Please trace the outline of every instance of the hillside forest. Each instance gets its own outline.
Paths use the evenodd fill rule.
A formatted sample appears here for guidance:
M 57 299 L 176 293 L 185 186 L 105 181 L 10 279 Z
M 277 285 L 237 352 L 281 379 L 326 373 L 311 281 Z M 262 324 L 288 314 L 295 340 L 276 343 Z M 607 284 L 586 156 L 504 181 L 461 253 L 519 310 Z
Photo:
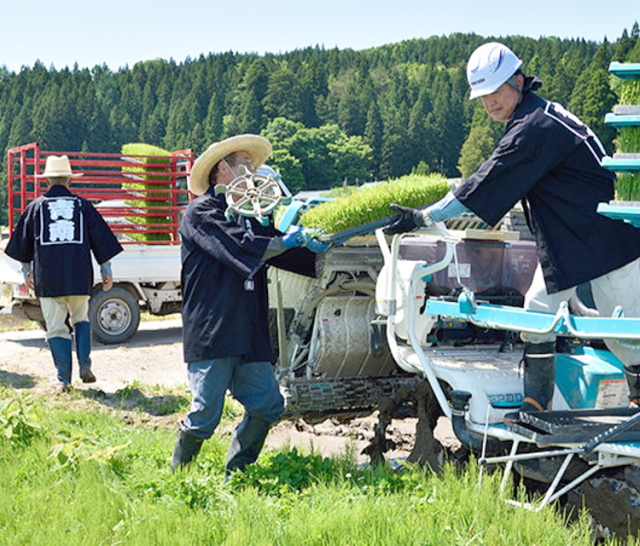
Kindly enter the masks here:
M 542 79 L 541 96 L 562 103 L 594 129 L 610 153 L 615 150 L 616 129 L 604 125 L 604 118 L 618 101 L 619 83 L 607 70 L 611 61 L 640 62 L 640 32 L 637 21 L 614 42 L 514 36 L 496 38 L 467 33 L 410 40 L 360 51 L 312 47 L 279 54 L 241 54 L 230 52 L 205 55 L 179 63 L 169 60 L 150 60 L 112 72 L 106 65 L 90 68 L 48 68 L 39 63 L 15 73 L 0 65 L 0 147 L 3 151 L 0 179 L 0 224 L 6 223 L 6 149 L 38 141 L 44 151 L 120 152 L 124 143 L 143 142 L 169 150 L 191 148 L 198 155 L 211 143 L 228 136 L 249 132 L 265 135 L 275 147 L 269 163 L 279 169 L 292 193 L 307 189 L 320 189 L 398 177 L 407 174 L 437 172 L 451 178 L 469 176 L 492 150 L 504 127 L 488 118 L 479 101 L 469 101 L 465 70 L 468 57 L 477 46 L 494 38 L 507 44 L 524 62 L 524 72 Z

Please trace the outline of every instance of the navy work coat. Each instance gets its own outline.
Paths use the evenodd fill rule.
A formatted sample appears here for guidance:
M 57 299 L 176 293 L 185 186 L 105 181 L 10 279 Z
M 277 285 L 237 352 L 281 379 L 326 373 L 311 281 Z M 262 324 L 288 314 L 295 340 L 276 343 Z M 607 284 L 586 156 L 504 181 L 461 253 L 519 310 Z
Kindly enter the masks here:
M 252 361 L 271 361 L 272 355 L 269 335 L 267 277 L 265 264 L 261 260 L 271 238 L 282 234 L 272 226 L 263 226 L 254 219 L 236 216 L 229 221 L 225 218 L 226 202 L 223 194 L 216 196 L 211 188 L 207 193 L 195 199 L 189 206 L 180 226 L 182 270 L 181 274 L 182 290 L 183 345 L 185 362 L 189 362 L 234 356 L 245 356 Z M 311 277 L 315 276 L 315 255 L 306 248 L 290 249 L 267 263 L 272 265 Z
M 33 262 L 32 272 L 34 279 L 36 296 L 41 297 L 55 297 L 73 295 L 91 295 L 93 287 L 93 270 L 91 258 L 91 252 L 99 264 L 103 264 L 122 251 L 122 247 L 102 217 L 89 201 L 75 195 L 62 185 L 54 185 L 43 195 L 30 202 L 27 206 L 17 225 L 5 250 L 6 255 L 23 263 Z
M 468 208 L 492 226 L 496 224 L 518 201 L 522 200 L 529 226 L 535 238 L 548 293 L 554 293 L 586 282 L 619 268 L 640 256 L 640 230 L 620 221 L 610 219 L 597 212 L 597 205 L 614 199 L 614 174 L 601 167 L 600 162 L 605 152 L 596 136 L 586 125 L 560 105 L 545 100 L 529 91 L 523 97 L 493 154 L 478 170 L 454 190 L 455 196 Z

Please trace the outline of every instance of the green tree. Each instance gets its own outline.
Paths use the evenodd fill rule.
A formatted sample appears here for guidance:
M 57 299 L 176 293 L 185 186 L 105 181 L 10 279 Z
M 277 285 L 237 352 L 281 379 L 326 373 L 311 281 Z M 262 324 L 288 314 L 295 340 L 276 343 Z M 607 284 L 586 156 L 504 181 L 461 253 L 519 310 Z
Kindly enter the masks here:
M 278 118 L 268 124 L 262 133 L 272 144 L 274 151 L 269 163 L 278 167 L 286 183 L 295 188 L 327 189 L 336 185 L 346 178 L 363 181 L 370 177 L 372 156 L 372 149 L 359 136 L 348 136 L 335 124 L 325 125 L 318 128 L 306 128 L 300 123 L 282 118 Z
M 599 49 L 588 69 L 583 72 L 577 80 L 568 105 L 568 109 L 577 116 L 596 133 L 609 153 L 612 153 L 614 148 L 613 141 L 617 133 L 615 128 L 609 126 L 604 123 L 605 115 L 612 111 L 617 99 L 611 88 L 608 67 L 609 63 L 607 59 L 608 49 L 604 43 Z
M 33 122 L 31 114 L 33 109 L 32 102 L 31 100 L 27 99 L 23 104 L 18 113 L 11 124 L 6 148 L 11 148 L 26 144 L 34 141 Z
M 376 178 L 380 176 L 380 167 L 382 155 L 383 131 L 384 131 L 383 122 L 377 102 L 373 101 L 369 106 L 367 114 L 367 120 L 363 137 L 365 142 L 372 148 L 372 161 L 373 159 L 372 170 L 373 174 Z
M 291 155 L 287 149 L 280 145 L 274 147 L 268 162 L 270 166 L 280 172 L 283 181 L 291 193 L 294 194 L 300 191 L 307 189 L 302 169 L 302 163 L 299 159 Z
M 548 99 L 567 106 L 577 79 L 585 68 L 583 58 L 576 52 L 572 53 L 566 53 L 557 64 L 555 72 L 553 76 L 548 83 L 544 82 L 545 95 Z
M 266 62 L 261 59 L 257 59 L 249 64 L 245 75 L 234 96 L 230 114 L 224 118 L 226 135 L 232 135 L 242 133 L 258 133 L 266 126 L 267 116 L 263 106 L 263 102 L 268 88 L 268 70 Z
M 301 106 L 303 117 L 301 121 L 308 127 L 316 127 L 320 125 L 321 121 L 317 111 L 317 103 L 323 99 L 328 93 L 327 78 L 327 73 L 322 63 L 318 59 L 314 58 L 304 64 L 302 72 Z
M 462 76 L 462 68 L 455 71 L 450 75 L 444 71 L 438 75 L 434 81 L 434 98 L 433 102 L 434 124 L 437 128 L 437 140 L 440 144 L 434 162 L 430 165 L 435 171 L 440 172 L 448 176 L 456 176 L 459 153 L 466 136 L 465 125 L 465 110 L 463 104 L 467 91 L 466 76 Z
M 208 107 L 206 117 L 204 121 L 204 136 L 206 141 L 211 143 L 216 141 L 223 137 L 223 114 L 224 106 L 221 95 L 217 92 L 214 92 L 211 96 Z
M 464 179 L 477 171 L 480 166 L 491 154 L 495 147 L 495 140 L 490 128 L 483 126 L 478 126 L 471 130 L 468 137 L 462 147 L 458 165 L 457 168 Z
M 42 148 L 48 150 L 79 151 L 82 147 L 82 130 L 79 131 L 81 121 L 78 116 L 75 107 L 77 102 L 54 83 L 48 86 L 46 94 L 34 109 L 33 114 L 33 138 L 39 142 Z
M 303 121 L 304 117 L 304 111 L 302 101 L 302 88 L 300 82 L 288 67 L 284 66 L 270 74 L 266 92 L 262 102 L 265 113 L 272 119 L 279 117 L 284 117 L 294 121 Z

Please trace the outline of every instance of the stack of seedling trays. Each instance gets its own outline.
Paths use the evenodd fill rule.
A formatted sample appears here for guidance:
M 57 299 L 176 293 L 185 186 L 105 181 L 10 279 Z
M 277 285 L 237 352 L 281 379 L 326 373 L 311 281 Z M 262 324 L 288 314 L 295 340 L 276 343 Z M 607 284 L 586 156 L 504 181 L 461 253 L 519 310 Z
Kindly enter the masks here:
M 626 63 L 612 62 L 608 70 L 621 79 L 620 104 L 616 105 L 613 112 L 605 116 L 605 123 L 617 128 L 619 132 L 617 140 L 617 152 L 611 157 L 604 158 L 602 162 L 603 167 L 621 174 L 616 182 L 616 190 L 617 198 L 621 201 L 640 201 L 640 63 Z

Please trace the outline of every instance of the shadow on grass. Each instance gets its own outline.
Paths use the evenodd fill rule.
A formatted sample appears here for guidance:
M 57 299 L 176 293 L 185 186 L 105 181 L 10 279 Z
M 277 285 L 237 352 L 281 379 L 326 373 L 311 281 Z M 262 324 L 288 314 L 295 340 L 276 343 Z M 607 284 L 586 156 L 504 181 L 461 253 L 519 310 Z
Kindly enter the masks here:
M 144 392 L 137 386 L 128 386 L 113 393 L 106 393 L 99 389 L 92 389 L 78 390 L 79 395 L 88 399 L 100 402 L 107 406 L 121 410 L 127 411 L 140 410 L 145 412 L 152 416 L 167 416 L 186 411 L 189 407 L 190 401 L 189 397 L 177 394 L 148 394 Z
M 28 374 L 22 374 L 0 370 L 0 385 L 5 387 L 19 389 L 31 389 L 35 387 L 38 382 L 38 377 Z
M 118 410 L 129 411 L 139 410 L 155 417 L 169 416 L 178 413 L 186 413 L 190 404 L 190 396 L 181 394 L 161 392 L 154 393 L 144 392 L 146 388 L 133 384 L 114 392 L 108 393 L 98 388 L 80 389 L 71 388 L 70 393 L 62 394 L 55 391 L 57 395 L 68 396 L 78 399 L 82 398 L 93 401 Z M 18 390 L 39 390 L 42 385 L 38 376 L 11 372 L 0 369 L 0 387 Z M 54 388 L 45 386 L 45 393 L 54 392 Z

